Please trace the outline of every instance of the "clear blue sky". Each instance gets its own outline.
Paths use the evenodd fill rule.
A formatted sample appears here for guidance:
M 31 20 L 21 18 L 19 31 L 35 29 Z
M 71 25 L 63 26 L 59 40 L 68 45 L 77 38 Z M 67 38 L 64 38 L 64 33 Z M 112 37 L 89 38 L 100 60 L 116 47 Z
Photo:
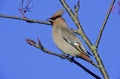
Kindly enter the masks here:
M 26 38 L 30 38 L 36 41 L 39 37 L 41 41 L 44 46 L 48 49 L 55 52 L 60 53 L 61 53 L 55 46 L 52 40 L 51 29 L 53 28 L 50 26 L 41 24 L 29 23 L 22 21 L 10 19 L 0 18 L 0 79 L 94 79 L 93 77 L 74 64 L 69 62 L 70 61 L 60 59 L 60 58 L 46 54 L 40 50 L 33 47 L 27 44 L 25 40 Z M 99 53 L 102 59 L 106 69 L 110 77 L 110 79 L 120 79 L 120 56 L 119 50 L 120 48 L 119 46 L 120 42 L 120 35 L 119 37 L 120 31 L 120 15 L 113 13 L 112 12 L 108 21 L 101 40 L 99 47 Z M 110 3 L 111 3 L 112 0 L 101 0 L 97 1 L 95 0 L 91 1 L 87 0 L 80 0 L 80 6 L 79 17 L 81 24 L 83 27 L 86 33 L 92 42 L 94 44 L 101 25 L 103 21 Z M 41 20 L 45 20 L 51 16 L 58 10 L 63 8 L 59 1 L 57 0 L 52 1 L 46 0 L 32 0 L 33 4 L 32 11 L 25 15 L 29 18 Z M 0 13 L 3 14 L 11 15 L 16 16 L 21 16 L 18 11 L 18 6 L 20 2 L 20 0 L 0 0 Z M 101 77 L 102 77 L 98 69 L 95 68 L 91 65 L 80 59 L 76 59 L 82 64 L 83 64 L 92 71 Z M 69 17 L 66 11 L 63 16 L 70 27 L 76 29 L 76 27 Z M 68 0 L 67 4 L 68 3 L 73 10 L 74 4 L 76 4 L 77 0 Z M 85 44 L 86 50 L 90 51 L 86 45 Z M 94 60 L 93 56 L 92 59 Z

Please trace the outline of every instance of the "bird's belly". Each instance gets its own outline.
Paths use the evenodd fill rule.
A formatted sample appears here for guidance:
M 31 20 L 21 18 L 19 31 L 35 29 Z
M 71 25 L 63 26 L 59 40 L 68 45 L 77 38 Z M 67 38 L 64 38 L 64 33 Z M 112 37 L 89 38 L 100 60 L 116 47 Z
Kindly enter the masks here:
M 68 54 L 72 56 L 77 56 L 81 53 L 80 52 L 67 42 L 63 39 L 58 37 L 54 37 L 56 38 L 52 37 L 54 38 L 54 41 L 56 45 L 63 53 Z

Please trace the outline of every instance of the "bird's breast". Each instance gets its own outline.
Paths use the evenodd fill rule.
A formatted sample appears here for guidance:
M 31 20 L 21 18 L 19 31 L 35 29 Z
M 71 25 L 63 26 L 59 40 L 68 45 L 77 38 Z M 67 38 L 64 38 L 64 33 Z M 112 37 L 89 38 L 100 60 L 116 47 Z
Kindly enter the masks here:
M 67 42 L 63 39 L 61 32 L 58 30 L 53 29 L 52 33 L 53 32 L 52 34 L 53 38 L 53 40 L 54 42 L 58 49 L 59 48 L 63 53 L 68 54 L 74 56 L 76 56 L 80 54 L 80 52 Z

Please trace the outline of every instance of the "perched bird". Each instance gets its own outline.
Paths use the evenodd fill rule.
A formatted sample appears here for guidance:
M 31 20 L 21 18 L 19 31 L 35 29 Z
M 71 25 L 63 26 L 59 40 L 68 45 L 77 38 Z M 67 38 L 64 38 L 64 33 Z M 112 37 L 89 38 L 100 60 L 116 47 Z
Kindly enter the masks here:
M 64 53 L 71 56 L 75 57 L 79 57 L 83 59 L 92 64 L 94 64 L 92 60 L 90 58 L 89 54 L 85 49 L 82 43 L 76 36 L 73 32 L 68 26 L 66 23 L 65 19 L 62 17 L 63 12 L 64 12 L 63 10 L 59 10 L 59 11 L 55 13 L 52 17 L 48 19 L 49 21 L 50 23 L 51 21 L 52 27 L 52 32 L 53 40 L 57 47 Z

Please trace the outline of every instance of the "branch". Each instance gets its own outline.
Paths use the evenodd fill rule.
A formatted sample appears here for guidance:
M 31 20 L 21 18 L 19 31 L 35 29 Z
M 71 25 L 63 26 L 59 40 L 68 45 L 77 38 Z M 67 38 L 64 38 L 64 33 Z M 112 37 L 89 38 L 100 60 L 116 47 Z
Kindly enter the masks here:
M 76 17 L 75 16 L 75 15 L 69 7 L 65 1 L 66 0 L 59 0 L 68 13 L 75 24 L 78 28 L 77 33 L 78 34 L 82 37 L 84 41 L 90 49 L 92 52 L 99 66 L 99 69 L 104 78 L 105 79 L 109 79 L 109 75 L 108 75 L 103 63 L 98 53 L 98 52 L 97 48 L 93 45 L 92 44 L 91 42 L 86 35 L 83 29 L 82 30 L 82 26 L 81 26 L 78 18 Z
M 36 23 L 43 24 L 50 25 L 52 24 L 46 21 L 38 20 L 36 20 L 24 17 L 11 16 L 3 14 L 0 14 L 0 17 L 3 18 L 7 18 L 14 19 L 21 20 L 25 21 L 29 23 Z
M 34 41 L 30 40 L 28 40 L 26 41 L 31 45 L 32 45 L 37 48 L 38 48 L 47 53 L 61 58 L 64 58 L 70 61 L 71 62 L 72 62 L 80 67 L 85 71 L 97 79 L 100 79 L 100 77 L 95 74 L 82 65 L 78 62 L 72 59 L 71 58 L 64 55 L 60 55 L 53 52 L 51 52 L 43 47 L 40 43 L 40 41 L 37 42 L 40 44 L 36 44 Z M 3 18 L 8 18 L 12 19 L 21 20 L 25 21 L 29 23 L 37 23 L 41 24 L 52 25 L 48 22 L 47 22 L 40 20 L 36 20 L 24 17 L 11 16 L 2 14 L 0 14 L 0 17 Z M 28 42 L 28 41 L 29 41 L 30 42 Z
M 69 56 L 64 55 L 62 54 L 58 54 L 54 52 L 52 52 L 43 47 L 43 46 L 38 38 L 38 43 L 37 43 L 30 39 L 26 39 L 26 42 L 31 45 L 39 49 L 48 54 L 61 58 L 66 59 L 71 62 L 75 64 L 81 68 L 88 73 L 97 79 L 101 79 L 101 78 L 92 72 L 81 64 L 74 59 L 69 57 Z
M 97 42 L 96 43 L 94 47 L 94 44 L 93 46 L 91 42 L 86 35 L 83 29 L 82 30 L 82 25 L 81 27 L 79 19 L 76 15 L 75 17 L 76 14 L 72 12 L 72 11 L 66 3 L 65 0 L 60 0 L 60 1 L 63 6 L 67 11 L 71 18 L 74 22 L 77 27 L 78 27 L 77 34 L 81 35 L 81 36 L 84 40 L 84 41 L 88 46 L 92 52 L 99 66 L 99 69 L 104 78 L 105 79 L 109 79 L 109 77 L 105 69 L 101 59 L 99 55 L 96 47 L 98 47 L 100 39 L 101 39 L 102 33 L 106 24 L 107 20 L 110 14 L 108 10 L 108 17 L 106 15 L 107 18 L 105 23 L 105 20 L 101 28 L 102 30 L 98 36 L 97 40 L 99 41 Z M 25 21 L 29 23 L 37 23 L 41 24 L 52 25 L 50 23 L 45 21 L 39 20 L 35 20 L 24 17 L 10 16 L 2 14 L 0 14 L 0 17 L 4 18 L 8 18 L 13 19 L 21 20 Z M 30 44 L 36 47 L 49 54 L 54 55 L 59 57 L 57 53 L 56 55 L 54 52 L 51 52 L 43 47 L 43 45 L 42 47 L 39 40 L 37 45 L 34 41 L 30 41 L 32 42 Z M 76 63 L 74 59 L 73 61 L 70 57 L 70 60 L 68 56 L 68 60 L 71 61 L 85 70 L 83 65 L 82 67 L 81 64 L 76 64 L 78 63 L 76 60 Z M 67 59 L 66 56 L 60 56 L 63 58 Z M 96 77 L 96 76 L 91 74 L 92 76 Z M 99 78 L 96 79 L 101 79 L 97 76 Z M 91 70 L 90 72 L 88 72 L 90 74 Z M 112 0 L 114 1 L 116 0 Z M 87 70 L 85 71 L 87 72 Z
M 65 1 L 66 0 L 59 0 L 68 13 L 71 18 L 75 24 L 78 28 L 78 31 L 81 32 L 77 34 L 80 34 L 88 45 L 89 48 L 92 44 L 86 35 L 81 25 L 78 17 L 77 18 L 75 14 L 77 13 L 74 14 L 72 10 L 70 8 Z
M 96 48 L 98 48 L 98 46 L 102 37 L 103 32 L 106 24 L 110 15 L 110 14 L 115 2 L 115 0 L 112 0 L 112 2 L 109 8 L 105 18 L 100 30 L 95 44 Z

